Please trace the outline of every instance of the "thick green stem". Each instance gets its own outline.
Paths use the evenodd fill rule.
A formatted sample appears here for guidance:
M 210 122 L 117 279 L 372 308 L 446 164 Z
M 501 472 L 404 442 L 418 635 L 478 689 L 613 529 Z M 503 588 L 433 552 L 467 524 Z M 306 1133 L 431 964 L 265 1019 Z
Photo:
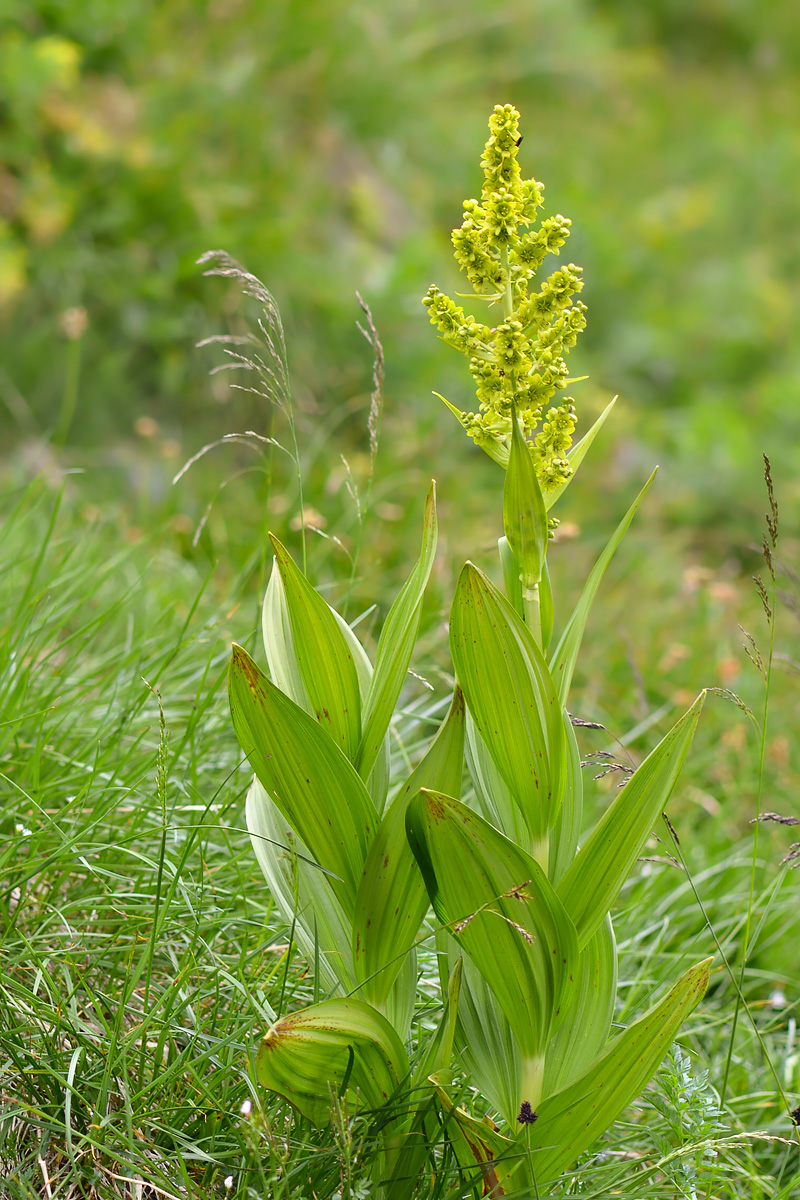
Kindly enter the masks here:
M 520 1101 L 520 1107 L 526 1102 L 530 1104 L 532 1111 L 535 1112 L 542 1099 L 543 1082 L 545 1062 L 544 1055 L 523 1059 L 522 1066 Z
M 549 867 L 549 837 L 546 833 L 541 839 L 533 839 L 530 854 L 547 875 Z
M 525 622 L 538 645 L 542 646 L 541 612 L 539 583 L 527 584 L 523 579 L 522 586 L 523 614 Z

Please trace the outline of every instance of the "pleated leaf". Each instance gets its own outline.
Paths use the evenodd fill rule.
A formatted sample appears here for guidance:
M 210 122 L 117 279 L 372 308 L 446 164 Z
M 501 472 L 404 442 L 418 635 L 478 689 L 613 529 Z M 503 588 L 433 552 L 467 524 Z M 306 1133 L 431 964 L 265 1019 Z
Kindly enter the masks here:
M 581 953 L 575 974 L 575 997 L 563 1021 L 551 1042 L 546 1055 L 543 1093 L 546 1097 L 560 1090 L 586 1069 L 605 1047 L 608 1038 L 615 1006 L 617 979 L 617 951 L 611 920 L 608 915 Z
M 617 795 L 577 854 L 572 864 L 557 886 L 557 892 L 576 927 L 581 948 L 586 944 L 611 908 L 667 802 L 686 758 L 700 717 L 706 693 L 702 692 L 692 706 L 638 768 Z
M 423 596 L 434 560 L 438 534 L 436 514 L 435 486 L 432 482 L 426 501 L 423 525 L 422 547 L 419 559 L 387 615 L 378 643 L 374 672 L 370 689 L 364 704 L 362 717 L 363 731 L 356 758 L 356 766 L 362 779 L 369 776 L 388 728 L 404 683 L 418 632 Z
M 359 1108 L 378 1108 L 389 1100 L 408 1075 L 409 1067 L 406 1051 L 399 1037 L 386 1018 L 365 1002 L 350 998 L 328 1000 L 279 1019 L 265 1035 L 257 1052 L 256 1075 L 261 1084 L 286 1099 L 315 1124 L 324 1125 L 329 1121 L 330 1094 L 345 1091 L 353 1108 L 358 1096 Z
M 303 860 L 309 852 L 258 779 L 254 779 L 247 795 L 246 821 L 257 860 L 265 877 L 271 896 L 288 927 L 294 925 L 294 937 L 306 962 L 319 962 L 319 982 L 323 994 L 333 990 L 351 991 L 355 986 L 350 953 L 352 925 L 336 895 L 330 879 L 316 866 Z M 288 850 L 275 846 L 274 842 L 284 843 Z
M 412 1078 L 412 1085 L 422 1083 L 434 1073 L 452 1074 L 452 1057 L 458 1011 L 458 1005 L 463 974 L 463 958 L 459 956 L 449 976 L 444 1007 L 435 1032 L 419 1061 Z
M 229 696 L 234 728 L 240 744 L 262 785 L 306 846 L 314 859 L 337 876 L 330 884 L 347 914 L 352 914 L 366 856 L 377 826 L 377 815 L 371 799 L 353 767 L 320 725 L 267 679 L 246 651 L 234 644 L 229 674 Z
M 314 714 L 304 686 L 295 650 L 291 621 L 280 569 L 275 560 L 266 591 L 262 612 L 262 631 L 271 681 L 307 712 Z M 362 706 L 371 685 L 373 669 L 365 651 L 352 629 L 334 608 L 329 609 L 354 660 Z M 373 770 L 365 782 L 379 813 L 383 810 L 388 789 L 389 765 L 388 737 L 384 739 Z
M 357 751 L 361 732 L 361 699 L 357 671 L 351 650 L 329 605 L 309 583 L 278 539 L 270 535 L 276 562 L 282 578 L 285 599 L 291 624 L 294 651 L 312 714 L 352 762 Z
M 453 662 L 475 725 L 517 804 L 522 811 L 534 839 L 542 840 L 556 819 L 564 785 L 565 742 L 560 703 L 544 658 L 528 629 L 505 598 L 473 564 L 466 563 L 460 574 L 451 608 L 450 640 Z
M 521 1054 L 509 1024 L 489 985 L 471 961 L 464 957 L 457 1017 L 455 1044 L 459 1063 L 463 1064 L 471 1081 L 495 1109 L 501 1114 L 512 1128 L 519 1110 L 522 1067 Z M 462 956 L 462 949 L 452 936 L 440 929 L 437 938 L 442 989 L 447 988 L 447 971 L 451 971 Z
M 549 881 L 535 860 L 459 801 L 436 792 L 422 790 L 409 804 L 406 820 L 409 841 L 424 878 L 435 913 L 464 948 L 490 986 L 526 1058 L 535 1058 L 543 1053 L 566 999 L 577 958 L 576 933 Z
M 658 1004 L 610 1043 L 604 1052 L 573 1083 L 540 1103 L 537 1122 L 530 1127 L 530 1144 L 533 1150 L 533 1169 L 539 1186 L 560 1173 L 599 1137 L 640 1093 L 653 1076 L 686 1017 L 691 1013 L 706 991 L 711 958 L 690 968 Z
M 359 995 L 381 1008 L 406 955 L 410 950 L 429 905 L 427 890 L 406 837 L 405 817 L 409 799 L 423 786 L 460 795 L 463 761 L 465 708 L 462 693 L 457 686 L 449 712 L 427 752 L 385 814 L 367 855 L 356 901 L 353 928 L 353 959 L 357 978 L 363 982 Z
M 575 609 L 569 619 L 550 661 L 550 669 L 562 704 L 566 704 L 578 655 L 593 601 L 606 570 L 612 558 L 629 527 L 637 510 L 652 484 L 657 472 L 657 467 L 653 472 L 618 526 L 591 572 Z

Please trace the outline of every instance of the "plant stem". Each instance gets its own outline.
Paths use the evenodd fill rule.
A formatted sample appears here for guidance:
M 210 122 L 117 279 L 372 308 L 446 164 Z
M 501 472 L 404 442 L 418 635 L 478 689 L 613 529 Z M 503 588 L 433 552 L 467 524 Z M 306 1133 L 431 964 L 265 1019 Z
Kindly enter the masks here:
M 523 582 L 522 588 L 523 608 L 523 618 L 538 646 L 542 646 L 541 612 L 539 583 L 537 582 L 530 586 Z
M 520 1103 L 527 1101 L 535 1112 L 537 1105 L 541 1102 L 542 1095 L 544 1068 L 545 1064 L 544 1055 L 522 1059 L 522 1065 Z

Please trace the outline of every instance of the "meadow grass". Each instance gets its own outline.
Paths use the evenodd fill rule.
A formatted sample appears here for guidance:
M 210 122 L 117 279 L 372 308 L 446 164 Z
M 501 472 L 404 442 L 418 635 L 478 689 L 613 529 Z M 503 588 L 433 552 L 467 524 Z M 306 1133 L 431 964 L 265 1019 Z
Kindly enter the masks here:
M 253 568 L 242 577 L 181 556 L 169 526 L 132 532 L 120 510 L 87 514 L 80 480 L 61 491 L 40 480 L 5 491 L 0 542 L 3 836 L 0 869 L 3 972 L 0 978 L 0 1193 L 15 1197 L 129 1196 L 356 1197 L 365 1178 L 374 1132 L 364 1116 L 335 1109 L 330 1130 L 317 1131 L 252 1085 L 251 1057 L 272 1014 L 293 1009 L 315 998 L 287 930 L 276 922 L 244 828 L 243 797 L 250 777 L 230 730 L 223 686 L 231 637 L 254 647 Z M 794 1022 L 800 981 L 796 877 L 780 866 L 792 831 L 770 824 L 760 830 L 751 901 L 753 803 L 758 785 L 758 748 L 744 713 L 720 700 L 711 710 L 670 811 L 681 846 L 656 844 L 623 892 L 615 919 L 622 956 L 619 1023 L 642 1011 L 659 985 L 700 954 L 717 953 L 708 999 L 694 1015 L 655 1084 L 565 1181 L 565 1195 L 790 1197 L 798 1185 L 798 1155 L 777 1084 L 795 1103 L 800 1077 Z M 647 552 L 647 518 L 601 601 L 582 660 L 579 716 L 607 727 L 582 732 L 582 752 L 606 751 L 637 762 L 682 701 L 672 680 L 714 683 L 715 656 L 730 659 L 738 615 L 756 631 L 758 613 L 742 580 L 703 575 L 667 537 Z M 422 736 L 439 719 L 449 677 L 435 604 L 415 667 L 435 691 L 413 680 L 394 738 L 395 752 L 414 762 Z M 788 748 L 796 701 L 789 677 L 775 679 L 763 777 L 763 808 L 791 814 L 796 777 Z M 440 1144 L 415 1197 L 475 1195 Z M 751 946 L 742 985 L 760 1040 L 742 1011 L 730 1049 L 737 975 L 748 914 Z M 415 1037 L 424 1028 L 437 985 L 423 976 Z M 751 709 L 760 699 L 755 670 L 735 680 Z M 598 782 L 596 804 L 617 783 L 614 773 Z M 619 608 L 636 583 L 636 612 Z M 725 1108 L 717 1105 L 730 1052 Z M 724 971 L 715 938 L 734 970 Z M 688 875 L 669 862 L 683 856 Z

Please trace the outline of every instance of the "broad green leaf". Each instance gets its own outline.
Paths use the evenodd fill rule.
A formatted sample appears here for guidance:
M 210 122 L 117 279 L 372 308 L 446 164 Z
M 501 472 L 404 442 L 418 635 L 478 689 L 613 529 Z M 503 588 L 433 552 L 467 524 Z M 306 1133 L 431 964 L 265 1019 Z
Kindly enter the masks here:
M 262 634 L 271 681 L 308 713 L 312 711 L 306 692 L 295 651 L 291 621 L 278 562 L 274 560 L 262 608 Z
M 295 650 L 291 622 L 280 570 L 276 561 L 270 576 L 262 611 L 262 630 L 271 681 L 308 713 L 313 711 L 302 680 Z M 352 655 L 357 674 L 362 706 L 371 685 L 373 669 L 365 651 L 352 629 L 335 609 L 329 608 Z M 388 738 L 384 738 L 375 766 L 366 783 L 378 811 L 383 811 L 388 788 L 389 770 L 389 751 Z
M 458 1005 L 463 972 L 463 958 L 459 956 L 450 974 L 444 1006 L 437 1028 L 419 1061 L 412 1077 L 412 1086 L 421 1084 L 434 1073 L 452 1074 L 452 1058 L 458 1011 Z
M 470 1079 L 495 1110 L 502 1114 L 507 1123 L 513 1127 L 519 1108 L 522 1068 L 520 1051 L 510 1027 L 489 985 L 472 962 L 464 958 L 458 1008 L 455 1044 L 458 1064 L 463 1064 Z M 462 957 L 462 949 L 450 934 L 440 929 L 437 939 L 442 989 L 446 989 L 448 980 L 447 971 L 451 972 Z
M 653 472 L 618 526 L 591 572 L 578 602 L 563 632 L 550 661 L 551 673 L 557 687 L 561 703 L 566 704 L 579 651 L 594 598 L 607 568 L 644 497 L 654 481 L 657 467 Z
M 576 1079 L 561 1091 L 547 1098 L 538 1108 L 538 1120 L 530 1128 L 530 1145 L 534 1149 L 533 1166 L 538 1185 L 558 1175 L 600 1136 L 638 1095 L 653 1076 L 685 1018 L 691 1013 L 706 991 L 711 958 L 689 969 L 658 1004 L 610 1043 L 604 1052 Z
M 464 948 L 491 987 L 527 1061 L 542 1056 L 563 1007 L 568 1003 L 569 977 L 578 961 L 575 931 L 546 876 L 536 861 L 463 804 L 438 792 L 423 790 L 409 804 L 406 820 L 409 841 L 424 878 L 435 913 Z
M 257 860 L 265 876 L 270 894 L 287 925 L 294 925 L 294 935 L 303 956 L 308 962 L 318 961 L 322 992 L 339 990 L 352 991 L 356 982 L 352 969 L 350 950 L 352 927 L 327 877 L 317 868 L 302 859 L 309 852 L 257 778 L 247 793 L 246 821 Z M 288 852 L 273 844 L 278 841 L 289 847 Z
M 579 749 L 570 717 L 564 710 L 563 715 L 566 744 L 564 793 L 557 820 L 550 834 L 549 861 L 548 875 L 556 887 L 575 857 L 582 826 L 583 810 L 583 782 Z
M 405 817 L 409 798 L 424 787 L 460 794 L 463 765 L 464 723 L 465 714 L 463 696 L 457 686 L 448 714 L 427 752 L 391 805 L 378 828 L 366 859 L 356 901 L 353 925 L 353 959 L 357 978 L 362 981 L 361 996 L 381 1009 L 402 963 L 403 956 L 411 949 L 428 906 L 428 894 L 406 837 Z
M 512 402 L 512 429 L 510 454 L 503 492 L 503 516 L 504 532 L 520 573 L 523 591 L 532 589 L 537 586 L 541 577 L 548 538 L 548 519 L 542 494 L 530 448 L 519 427 L 515 406 Z
M 557 815 L 564 787 L 565 742 L 561 708 L 547 665 L 529 630 L 503 596 L 473 564 L 466 563 L 459 577 L 451 610 L 450 631 L 451 657 L 477 729 L 527 821 L 533 840 L 543 842 Z
M 514 799 L 476 727 L 471 714 L 467 711 L 465 746 L 465 756 L 475 792 L 475 808 L 485 819 L 518 845 L 529 847 L 531 840 L 528 825 L 519 806 Z
M 617 951 L 611 920 L 608 915 L 581 953 L 575 974 L 575 997 L 547 1050 L 544 1078 L 544 1095 L 548 1096 L 562 1089 L 574 1078 L 583 1072 L 605 1047 L 609 1033 L 615 1005 L 617 981 Z
M 602 816 L 557 887 L 557 892 L 576 927 L 581 948 L 586 944 L 611 908 L 667 802 L 684 763 L 699 720 L 705 697 L 705 690 L 691 707 L 637 769 Z
M 420 557 L 387 615 L 378 643 L 374 673 L 369 692 L 363 706 L 362 721 L 363 731 L 355 762 L 361 778 L 367 778 L 371 773 L 403 686 L 418 632 L 423 596 L 434 560 L 438 534 L 436 515 L 435 486 L 432 482 L 425 504 L 422 546 Z
M 360 1108 L 378 1108 L 389 1100 L 408 1075 L 409 1065 L 405 1049 L 397 1034 L 385 1017 L 363 1001 L 344 998 L 325 1001 L 279 1019 L 264 1036 L 257 1053 L 256 1074 L 260 1083 L 290 1101 L 300 1112 L 317 1125 L 326 1124 L 329 1118 L 330 1094 L 340 1092 L 344 1086 L 352 1107 L 358 1102 Z
M 572 447 L 567 456 L 572 468 L 572 474 L 555 487 L 544 494 L 545 504 L 549 511 L 574 479 L 578 469 L 592 443 L 610 414 L 617 400 L 616 395 L 606 407 L 582 439 Z
M 294 650 L 312 714 L 352 762 L 357 751 L 361 732 L 361 699 L 357 671 L 351 650 L 329 605 L 309 583 L 278 539 L 270 535 L 276 562 L 280 571 L 291 624 Z
M 352 914 L 364 863 L 378 821 L 372 800 L 352 766 L 321 726 L 268 680 L 243 648 L 234 644 L 229 675 L 229 697 L 235 733 L 259 780 L 316 861 L 338 876 L 331 884 L 346 913 Z

